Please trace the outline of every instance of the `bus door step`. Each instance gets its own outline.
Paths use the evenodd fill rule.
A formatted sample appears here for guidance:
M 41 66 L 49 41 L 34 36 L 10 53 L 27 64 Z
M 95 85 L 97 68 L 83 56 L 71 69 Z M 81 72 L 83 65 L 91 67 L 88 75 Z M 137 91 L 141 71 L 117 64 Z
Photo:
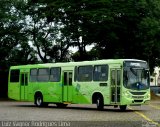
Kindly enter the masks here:
M 71 102 L 63 102 L 63 104 L 71 104 Z

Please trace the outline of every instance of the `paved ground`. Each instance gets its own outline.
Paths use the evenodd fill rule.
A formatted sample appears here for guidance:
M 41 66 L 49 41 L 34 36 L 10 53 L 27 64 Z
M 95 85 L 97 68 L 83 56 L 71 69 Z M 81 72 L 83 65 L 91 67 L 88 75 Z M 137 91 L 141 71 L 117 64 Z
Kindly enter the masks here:
M 10 125 L 15 126 L 42 126 L 46 127 L 51 126 L 77 126 L 82 127 L 80 126 L 95 127 L 106 127 L 111 126 L 115 127 L 124 126 L 129 127 L 127 126 L 142 127 L 155 127 L 160 126 L 160 101 L 151 101 L 150 105 L 136 106 L 129 106 L 125 112 L 121 112 L 118 108 L 114 108 L 110 106 L 109 107 L 105 107 L 104 111 L 97 111 L 96 106 L 94 105 L 80 105 L 74 104 L 69 106 L 65 108 L 57 108 L 55 105 L 51 104 L 48 107 L 42 108 L 35 107 L 33 103 L 29 102 L 24 102 L 6 101 L 2 100 L 4 101 L 0 101 L 0 119 L 1 123 L 0 126 L 7 127 Z M 28 123 L 24 123 L 25 120 Z M 18 123 L 18 121 L 23 123 Z M 12 123 L 7 123 L 7 122 L 11 122 Z

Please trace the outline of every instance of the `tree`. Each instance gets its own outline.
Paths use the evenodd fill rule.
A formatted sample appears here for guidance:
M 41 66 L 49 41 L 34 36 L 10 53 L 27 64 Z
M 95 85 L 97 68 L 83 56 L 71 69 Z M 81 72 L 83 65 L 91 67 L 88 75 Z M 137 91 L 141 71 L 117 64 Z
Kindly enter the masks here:
M 79 60 L 85 60 L 89 59 L 85 56 L 87 56 L 86 47 L 88 45 L 90 45 L 95 42 L 92 38 L 93 36 L 93 32 L 95 25 L 94 27 L 95 22 L 92 20 L 91 19 L 95 17 L 92 17 L 92 13 L 95 13 L 94 10 L 89 10 L 93 7 L 95 9 L 101 3 L 105 3 L 105 1 L 88 1 L 84 0 L 78 1 L 78 2 L 74 0 L 70 1 L 71 0 L 60 1 L 56 0 L 54 1 L 42 1 L 46 3 L 47 3 L 46 12 L 46 16 L 49 22 L 52 21 L 59 23 L 61 23 L 62 29 L 61 27 L 60 31 L 65 39 L 62 39 L 63 43 L 68 43 L 66 44 L 70 46 L 74 46 L 78 47 L 79 51 Z M 96 14 L 101 13 L 105 10 L 104 7 L 103 9 L 97 12 Z M 49 12 L 47 11 L 50 10 Z
M 24 21 L 26 24 L 24 32 L 28 33 L 28 38 L 33 44 L 33 45 L 37 51 L 37 53 L 39 57 L 42 61 L 43 63 L 50 62 L 61 61 L 65 59 L 65 56 L 67 56 L 68 50 L 68 48 L 66 49 L 63 44 L 64 44 L 62 40 L 62 39 L 59 38 L 60 34 L 59 31 L 60 27 L 59 23 L 53 21 L 49 21 L 47 17 L 46 16 L 48 12 L 47 4 L 40 1 L 38 1 L 28 0 L 25 7 L 24 12 L 25 17 Z M 59 58 L 60 55 L 60 60 Z M 64 48 L 64 50 L 62 49 Z M 64 59 L 62 59 L 63 57 Z M 44 13 L 45 12 L 47 13 Z
M 5 1 L 0 1 L 1 6 L 0 16 L 1 14 L 0 25 L 1 29 L 0 34 L 0 54 L 1 62 L 0 64 L 3 66 L 9 67 L 9 65 L 12 65 L 13 55 L 14 57 L 15 59 L 20 58 L 22 54 L 19 54 L 13 52 L 24 49 L 22 50 L 23 54 L 28 50 L 32 50 L 30 46 L 29 47 L 28 42 L 27 34 L 23 31 L 25 26 L 24 27 L 24 23 L 22 21 L 24 17 L 24 15 L 22 15 L 22 9 L 25 4 L 26 3 L 20 0 L 16 1 L 5 0 L 7 1 L 3 2 Z M 27 60 L 23 63 L 20 62 L 20 60 L 18 60 L 17 64 L 22 64 L 27 63 Z M 28 45 L 28 46 L 25 47 L 25 49 L 21 47 L 24 47 L 24 45 Z M 29 54 L 25 54 L 25 56 L 26 56 L 30 55 L 31 51 Z M 18 49 L 19 46 L 22 49 Z M 14 56 L 16 54 L 19 56 Z M 14 53 L 14 55 L 12 54 Z
M 38 60 L 36 56 L 36 53 L 33 48 L 31 48 L 29 44 L 27 43 L 29 42 L 24 42 L 20 43 L 17 47 L 14 47 L 11 51 L 11 53 L 9 58 L 8 65 L 13 65 L 11 66 L 16 65 L 20 65 L 33 64 L 38 63 Z
M 95 57 L 92 59 L 96 59 L 123 58 L 131 58 L 142 59 L 148 61 L 151 69 L 160 62 L 159 59 L 160 49 L 159 51 L 160 46 L 159 39 L 160 41 L 159 34 L 159 25 L 160 21 L 159 20 L 160 2 L 158 1 L 145 0 L 137 1 L 133 0 L 125 1 L 117 1 L 113 0 L 107 3 L 106 0 L 103 5 L 101 0 L 98 5 L 96 9 L 95 7 L 93 13 L 92 10 L 86 11 L 92 23 L 92 27 L 85 28 L 89 30 L 91 34 L 92 35 L 86 34 L 92 38 L 92 42 L 96 45 L 91 52 L 91 54 L 94 53 Z M 100 13 L 99 14 L 99 10 L 103 10 L 104 6 L 107 8 L 104 12 Z M 92 3 L 87 1 L 89 3 L 87 5 L 94 6 L 90 3 Z M 85 6 L 85 13 L 86 9 L 90 6 Z M 92 18 L 93 15 L 96 15 L 96 17 Z M 99 1 L 94 1 L 97 2 Z
M 21 15 L 21 9 L 23 6 L 25 2 L 24 2 L 20 0 L 15 1 L 13 0 L 7 0 L 3 1 L 1 0 L 0 3 L 0 30 L 1 28 L 0 35 L 0 60 L 1 58 L 0 67 L 0 82 L 1 86 L 0 91 L 0 97 L 6 97 L 7 95 L 7 89 L 8 75 L 9 67 L 12 65 L 27 64 L 30 60 L 30 58 L 23 60 L 24 56 L 33 56 L 33 53 L 30 46 L 23 46 L 25 45 L 24 43 L 28 42 L 26 37 L 26 33 L 23 32 L 24 26 L 23 22 L 22 21 L 23 15 Z M 34 62 L 37 60 L 35 59 L 30 61 Z M 32 52 L 26 52 L 30 50 Z M 23 52 L 23 56 L 22 54 Z

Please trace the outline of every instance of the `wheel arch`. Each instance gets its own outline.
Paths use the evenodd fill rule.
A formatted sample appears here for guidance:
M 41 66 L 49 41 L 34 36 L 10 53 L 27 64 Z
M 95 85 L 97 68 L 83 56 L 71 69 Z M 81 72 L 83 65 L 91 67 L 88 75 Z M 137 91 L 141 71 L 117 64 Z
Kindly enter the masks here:
M 37 96 L 41 96 L 43 100 L 43 95 L 41 91 L 36 91 L 34 95 L 34 103 Z
M 102 93 L 100 92 L 94 92 L 92 95 L 92 104 L 95 104 L 97 100 L 98 97 L 101 97 L 104 103 L 104 98 Z

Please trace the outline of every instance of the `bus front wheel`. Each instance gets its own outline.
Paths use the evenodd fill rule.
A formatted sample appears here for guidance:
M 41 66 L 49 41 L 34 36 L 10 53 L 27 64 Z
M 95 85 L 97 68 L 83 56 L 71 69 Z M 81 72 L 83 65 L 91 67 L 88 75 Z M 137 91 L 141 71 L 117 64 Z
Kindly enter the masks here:
M 97 97 L 96 103 L 97 105 L 97 109 L 99 110 L 103 110 L 104 106 L 104 103 L 102 97 Z

